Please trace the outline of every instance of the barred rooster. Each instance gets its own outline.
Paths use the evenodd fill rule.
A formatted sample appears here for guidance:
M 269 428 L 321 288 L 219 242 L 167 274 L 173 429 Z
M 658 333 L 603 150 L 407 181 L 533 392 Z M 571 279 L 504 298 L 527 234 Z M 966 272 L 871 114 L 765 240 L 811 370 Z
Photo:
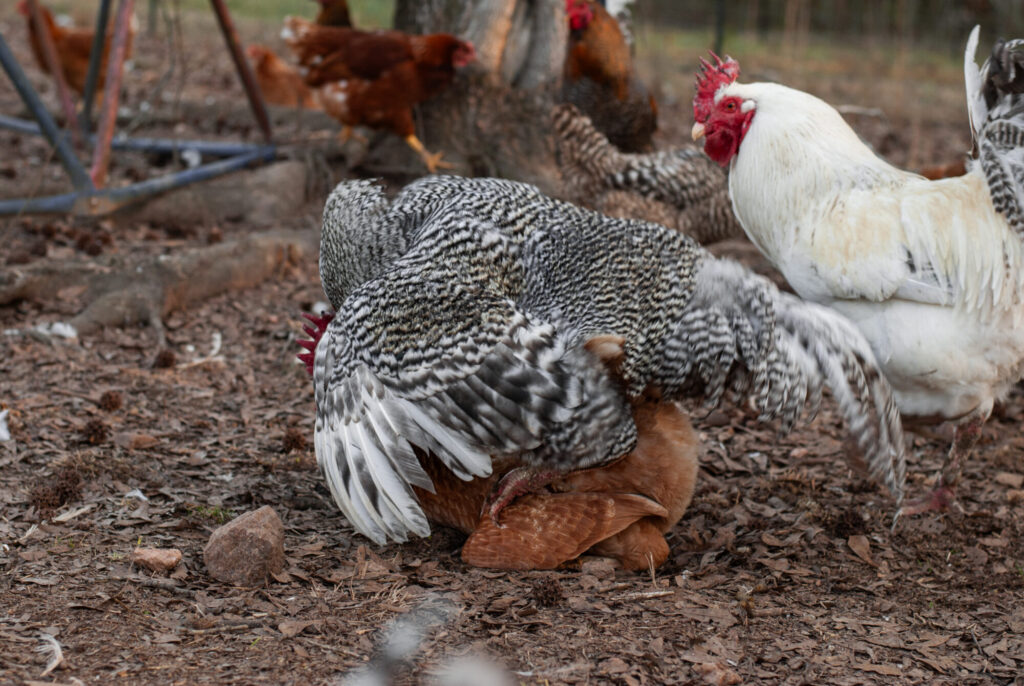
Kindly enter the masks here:
M 993 407 L 1024 375 L 1024 59 L 1024 40 L 999 41 L 980 71 L 974 61 L 979 32 L 976 27 L 969 37 L 965 57 L 965 73 L 974 152 L 964 176 L 933 181 L 893 167 L 870 151 L 832 107 L 814 96 L 773 83 L 738 83 L 739 65 L 733 60 L 706 62 L 694 102 L 694 140 L 704 137 L 706 154 L 729 169 L 729 186 L 734 210 L 746 233 L 803 298 L 830 306 L 851 319 L 869 341 L 891 384 L 902 414 L 922 422 L 955 421 L 954 440 L 933 493 L 903 508 L 909 514 L 950 506 L 962 462 L 972 450 Z
M 725 172 L 694 146 L 685 147 L 645 154 L 620 153 L 593 125 L 589 118 L 571 105 L 558 105 L 554 110 L 553 118 L 557 154 L 565 192 L 570 201 L 615 217 L 642 219 L 673 228 L 690 236 L 702 244 L 742 236 L 743 232 L 732 211 Z
M 413 488 L 434 489 L 413 448 L 431 452 L 460 480 L 491 475 L 494 460 L 510 458 L 521 464 L 504 475 L 490 496 L 485 509 L 496 523 L 502 509 L 516 498 L 580 470 L 609 465 L 634 449 L 639 438 L 633 410 L 644 402 L 702 395 L 711 407 L 725 395 L 755 398 L 764 419 L 778 418 L 787 430 L 808 406 L 815 409 L 827 382 L 874 476 L 899 497 L 904 472 L 901 426 L 890 393 L 865 340 L 847 321 L 823 308 L 797 300 L 735 263 L 714 258 L 685 236 L 655 224 L 611 218 L 549 198 L 532 186 L 503 180 L 429 177 L 407 187 L 391 203 L 372 182 L 346 182 L 334 189 L 325 206 L 320 261 L 322 283 L 336 314 L 310 344 L 317 411 L 315 444 L 318 462 L 335 499 L 355 529 L 378 543 L 429 534 L 429 524 Z

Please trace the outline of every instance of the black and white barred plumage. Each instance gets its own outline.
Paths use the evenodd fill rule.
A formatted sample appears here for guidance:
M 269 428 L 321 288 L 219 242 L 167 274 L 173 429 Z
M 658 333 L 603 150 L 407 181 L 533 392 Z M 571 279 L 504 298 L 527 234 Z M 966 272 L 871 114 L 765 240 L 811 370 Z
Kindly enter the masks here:
M 571 105 L 558 105 L 553 112 L 556 146 L 564 190 L 570 201 L 616 217 L 642 219 L 674 228 L 692 237 L 702 244 L 743 236 L 743 232 L 732 211 L 725 171 L 693 145 L 643 154 L 621 153 L 592 123 L 589 118 Z
M 410 486 L 432 489 L 411 446 L 432 451 L 463 479 L 489 474 L 493 457 L 512 455 L 529 465 L 568 471 L 609 463 L 630 451 L 637 440 L 629 402 L 651 392 L 670 399 L 701 394 L 713 405 L 725 392 L 754 397 L 765 419 L 779 417 L 788 428 L 808 406 L 815 411 L 823 380 L 831 388 L 876 477 L 900 495 L 904 470 L 899 417 L 865 340 L 842 317 L 778 292 L 770 283 L 734 263 L 714 258 L 685 236 L 655 224 L 612 218 L 546 197 L 532 186 L 503 180 L 430 177 L 406 187 L 390 204 L 378 187 L 366 182 L 346 182 L 335 188 L 325 207 L 321 264 L 323 285 L 337 313 L 315 351 L 316 455 L 338 504 L 356 529 L 378 543 L 430 532 Z M 621 343 L 622 356 L 613 373 L 584 345 L 600 336 Z
M 970 36 L 965 54 L 965 76 L 968 93 L 968 106 L 974 138 L 976 163 L 980 165 L 986 179 L 994 207 L 1004 218 L 1019 238 L 1024 241 L 1024 39 L 995 42 L 991 55 L 979 70 L 973 60 L 979 39 L 979 28 L 975 27 Z

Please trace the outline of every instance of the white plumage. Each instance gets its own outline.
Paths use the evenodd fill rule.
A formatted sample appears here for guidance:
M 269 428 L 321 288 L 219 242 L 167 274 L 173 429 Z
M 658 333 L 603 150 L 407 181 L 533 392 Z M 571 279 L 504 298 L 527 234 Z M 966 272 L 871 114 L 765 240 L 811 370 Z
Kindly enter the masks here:
M 739 110 L 750 114 L 733 156 L 719 155 L 730 160 L 729 187 L 735 213 L 747 234 L 803 298 L 831 306 L 853 321 L 866 337 L 893 386 L 899 407 L 905 415 L 972 422 L 972 441 L 956 440 L 953 463 L 971 446 L 993 406 L 1024 374 L 1024 247 L 1017 229 L 1024 190 L 1024 74 L 1024 42 L 997 43 L 992 59 L 979 71 L 973 61 L 978 35 L 976 28 L 969 38 L 965 66 L 970 118 L 979 154 L 962 177 L 933 181 L 893 167 L 872 152 L 831 106 L 814 96 L 774 83 L 733 83 L 723 68 L 709 65 L 702 83 L 706 105 L 712 94 L 715 111 L 705 118 L 699 111 L 694 136 L 707 135 L 709 155 Z

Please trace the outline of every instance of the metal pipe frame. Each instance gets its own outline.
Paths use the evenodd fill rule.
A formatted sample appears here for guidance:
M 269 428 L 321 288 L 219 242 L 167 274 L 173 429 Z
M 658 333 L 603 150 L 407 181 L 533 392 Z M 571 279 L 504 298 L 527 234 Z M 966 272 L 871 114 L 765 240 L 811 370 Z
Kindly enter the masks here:
M 90 57 L 83 94 L 83 107 L 80 118 L 80 123 L 84 131 L 91 131 L 92 108 L 102 60 L 103 46 L 105 42 L 107 28 L 109 21 L 111 0 L 101 0 L 98 11 Z
M 116 120 L 124 62 L 126 55 L 130 21 L 133 13 L 134 0 L 120 0 L 115 23 L 114 33 L 106 70 L 103 99 L 100 112 L 97 137 L 94 147 L 90 173 L 94 186 L 101 187 L 105 185 L 109 164 L 111 146 Z
M 169 153 L 180 153 L 192 149 L 204 156 L 225 157 L 237 155 L 265 148 L 265 144 L 177 139 L 138 137 L 129 137 L 122 135 L 115 135 L 111 144 L 112 150 L 126 150 L 144 152 Z M 0 128 L 31 135 L 42 135 L 39 125 L 31 121 L 0 114 Z M 96 135 L 90 135 L 89 142 L 95 142 Z M 66 140 L 66 134 L 59 133 Z
M 0 63 L 18 92 L 23 101 L 36 119 L 40 130 L 54 148 L 58 158 L 70 177 L 73 187 L 77 190 L 93 190 L 94 186 L 91 179 L 72 148 L 66 136 L 61 132 L 53 118 L 47 110 L 8 46 L 4 38 L 0 34 Z
M 67 129 L 71 131 L 75 145 L 80 144 L 80 137 L 75 127 L 77 123 L 76 109 L 66 80 L 64 76 L 59 57 L 50 32 L 45 30 L 42 11 L 37 0 L 27 0 L 31 21 L 36 30 L 34 34 L 41 45 L 45 64 L 56 86 L 61 106 L 64 111 Z
M 272 134 L 269 118 L 262 94 L 249 63 L 244 54 L 229 12 L 223 0 L 211 0 L 211 4 L 214 10 L 220 28 L 244 88 L 251 107 L 265 139 L 268 143 L 272 141 Z
M 153 195 L 161 193 L 193 183 L 204 181 L 252 165 L 272 160 L 276 155 L 276 146 L 262 145 L 250 151 L 190 169 L 123 187 L 106 189 L 93 189 L 52 196 L 23 199 L 0 200 L 0 216 L 27 213 L 45 213 L 87 215 L 104 215 Z
M 29 213 L 104 215 L 148 197 L 190 184 L 203 181 L 253 165 L 273 160 L 277 154 L 276 146 L 270 144 L 272 138 L 268 114 L 260 91 L 248 62 L 244 56 L 224 0 L 210 0 L 257 121 L 268 144 L 260 145 L 241 143 L 122 137 L 116 140 L 113 135 L 127 36 L 134 0 L 121 0 L 115 25 L 115 32 L 108 61 L 99 133 L 88 137 L 94 144 L 92 176 L 87 172 L 71 147 L 68 136 L 59 129 L 0 33 L 0 63 L 38 123 L 0 115 L 0 127 L 32 135 L 44 134 L 72 181 L 74 192 L 51 196 L 0 200 L 0 216 Z M 194 150 L 204 155 L 221 156 L 226 158 L 190 169 L 122 187 L 107 189 L 97 188 L 105 179 L 111 149 L 168 152 Z M 101 0 L 85 87 L 85 106 L 81 120 L 73 116 L 69 119 L 72 137 L 76 140 L 78 132 L 72 124 L 77 120 L 88 131 L 92 99 L 98 77 L 111 0 Z M 42 19 L 34 0 L 28 0 L 38 23 Z M 53 74 L 59 80 L 63 77 L 58 68 Z

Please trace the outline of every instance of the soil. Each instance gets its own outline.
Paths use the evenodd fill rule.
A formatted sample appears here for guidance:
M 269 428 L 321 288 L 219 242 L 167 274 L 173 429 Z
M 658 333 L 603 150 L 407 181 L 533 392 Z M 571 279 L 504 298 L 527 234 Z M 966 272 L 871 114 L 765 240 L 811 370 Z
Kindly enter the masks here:
M 389 621 L 412 609 L 443 601 L 450 610 L 430 628 L 415 659 L 395 671 L 399 684 L 432 680 L 450 660 L 477 655 L 510 672 L 514 683 L 717 684 L 1024 684 L 1024 435 L 1024 395 L 1015 391 L 990 420 L 960 485 L 958 510 L 902 520 L 893 528 L 894 501 L 847 466 L 838 414 L 828 402 L 817 418 L 783 437 L 741 408 L 691 409 L 703 446 L 697 494 L 680 524 L 670 534 L 670 561 L 651 573 L 625 573 L 593 558 L 554 572 L 503 572 L 468 568 L 459 558 L 460 535 L 439 528 L 429 539 L 378 548 L 354 533 L 334 506 L 316 469 L 312 444 L 314 392 L 296 357 L 301 313 L 322 300 L 314 256 L 307 256 L 278 279 L 221 296 L 164 319 L 167 349 L 159 350 L 151 328 L 108 328 L 78 341 L 43 335 L 34 326 L 70 318 L 85 305 L 81 291 L 57 292 L 46 302 L 22 301 L 0 308 L 0 408 L 6 409 L 13 440 L 0 443 L 0 683 L 329 684 L 373 657 Z M 248 227 L 228 221 L 206 226 L 144 225 L 21 217 L 0 224 L 6 263 L 68 259 L 93 252 L 155 255 L 245 232 Z M 259 589 L 226 587 L 206 575 L 201 554 L 211 532 L 226 520 L 266 504 L 285 522 L 286 569 Z M 0 132 L 5 194 L 38 187 L 39 179 L 59 179 L 34 140 Z M 911 496 L 925 493 L 949 443 L 941 435 L 913 438 L 908 486 Z M 138 546 L 181 549 L 185 562 L 168 575 L 131 566 L 131 553 Z M 898 140 L 899 122 L 869 118 L 862 131 L 870 141 Z M 314 230 L 319 207 L 315 198 L 306 211 L 277 223 L 280 229 Z M 953 132 L 936 127 L 935 163 L 960 150 Z M 64 661 L 44 675 L 51 654 L 39 652 L 46 634 L 60 643 Z M 9 18 L 3 28 L 20 57 L 27 54 L 22 27 Z M 202 77 L 226 100 L 228 67 Z M 688 121 L 685 105 L 663 107 L 663 121 Z M 684 141 L 687 127 L 668 125 L 663 136 L 669 144 Z

